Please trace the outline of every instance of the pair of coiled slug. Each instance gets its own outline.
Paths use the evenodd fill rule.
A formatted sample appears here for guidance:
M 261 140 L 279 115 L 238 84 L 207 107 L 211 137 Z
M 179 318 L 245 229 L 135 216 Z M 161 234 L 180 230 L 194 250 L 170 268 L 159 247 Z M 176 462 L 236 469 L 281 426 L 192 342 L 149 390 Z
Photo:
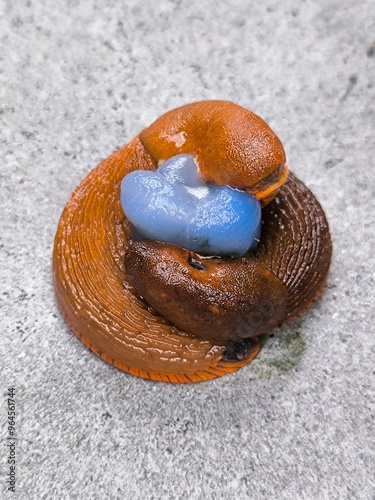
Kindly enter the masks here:
M 56 232 L 53 256 L 54 284 L 59 307 L 68 324 L 85 345 L 105 360 L 123 370 L 145 378 L 174 382 L 202 381 L 234 371 L 250 361 L 259 351 L 258 335 L 269 332 L 297 317 L 313 303 L 323 289 L 331 259 L 331 243 L 327 221 L 319 203 L 307 188 L 286 169 L 284 150 L 278 138 L 259 117 L 237 105 L 222 101 L 205 101 L 187 105 L 168 112 L 88 174 L 75 190 L 64 209 Z M 161 163 L 178 154 L 192 155 L 205 182 L 244 190 L 257 198 L 262 203 L 262 231 L 259 245 L 255 251 L 237 259 L 207 258 L 178 246 L 151 240 L 133 241 L 130 237 L 130 225 L 120 206 L 120 184 L 125 175 L 134 170 L 155 170 Z

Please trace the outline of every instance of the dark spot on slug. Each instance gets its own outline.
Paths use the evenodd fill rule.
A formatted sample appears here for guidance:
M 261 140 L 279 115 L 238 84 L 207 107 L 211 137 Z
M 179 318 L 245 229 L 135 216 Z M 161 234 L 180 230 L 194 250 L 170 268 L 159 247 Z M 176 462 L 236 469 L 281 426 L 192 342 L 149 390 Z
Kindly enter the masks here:
M 195 259 L 189 254 L 188 260 L 188 264 L 192 267 L 197 270 L 206 270 L 206 267 L 199 261 Z
M 257 188 L 261 189 L 266 187 L 274 183 L 279 179 L 281 170 L 284 165 L 284 163 L 282 163 L 276 167 L 273 171 L 256 184 Z
M 148 312 L 154 316 L 159 316 L 159 315 L 155 309 L 153 309 L 149 304 L 147 307 Z
M 229 341 L 226 349 L 221 360 L 225 361 L 232 362 L 240 361 L 246 357 L 251 349 L 253 345 L 251 339 L 244 339 L 236 341 Z

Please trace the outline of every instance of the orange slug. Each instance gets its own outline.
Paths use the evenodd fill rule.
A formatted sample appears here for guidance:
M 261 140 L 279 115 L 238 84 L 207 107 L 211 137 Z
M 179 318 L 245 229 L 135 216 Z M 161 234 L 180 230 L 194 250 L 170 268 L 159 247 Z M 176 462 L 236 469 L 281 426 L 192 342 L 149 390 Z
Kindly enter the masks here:
M 328 225 L 323 210 L 314 196 L 286 167 L 284 151 L 280 141 L 261 118 L 235 104 L 223 101 L 203 101 L 180 107 L 165 114 L 126 145 L 112 154 L 85 177 L 72 194 L 62 213 L 55 237 L 53 255 L 53 274 L 57 303 L 66 322 L 81 341 L 102 359 L 133 375 L 164 382 L 196 382 L 210 379 L 238 370 L 256 356 L 260 348 L 258 335 L 269 332 L 293 320 L 311 306 L 323 290 L 330 262 L 332 249 Z M 262 202 L 262 233 L 257 250 L 239 259 L 212 259 L 203 257 L 171 244 L 152 241 L 133 242 L 130 238 L 130 225 L 120 208 L 119 187 L 125 174 L 138 169 L 154 170 L 164 160 L 181 153 L 193 154 L 204 180 L 246 190 Z

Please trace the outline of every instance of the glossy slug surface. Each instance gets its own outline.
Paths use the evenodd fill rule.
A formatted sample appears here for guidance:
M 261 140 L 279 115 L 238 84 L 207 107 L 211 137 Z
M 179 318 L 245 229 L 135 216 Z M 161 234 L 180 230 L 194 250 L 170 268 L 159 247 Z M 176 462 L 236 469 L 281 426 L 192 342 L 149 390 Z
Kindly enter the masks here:
M 332 255 L 332 247 L 328 223 L 323 210 L 314 195 L 303 183 L 290 173 L 287 181 L 282 188 L 279 194 L 262 212 L 262 237 L 259 245 L 253 256 L 261 265 L 266 267 L 278 277 L 284 284 L 288 293 L 288 299 L 284 318 L 282 324 L 286 324 L 304 312 L 319 296 L 324 286 Z
M 192 335 L 219 342 L 246 338 L 270 332 L 283 320 L 287 298 L 287 291 L 282 282 L 271 272 L 255 260 L 247 257 L 230 260 L 219 258 L 204 259 L 181 247 L 162 242 L 148 241 L 139 241 L 131 244 L 125 256 L 125 267 L 129 280 L 153 308 L 176 325 Z
M 291 173 L 276 199 L 264 209 L 262 218 L 263 226 L 261 241 L 256 251 L 240 259 L 205 259 L 180 247 L 159 242 L 140 241 L 132 243 L 125 255 L 125 266 L 128 272 L 128 279 L 146 299 L 154 309 L 183 329 L 198 336 L 219 341 L 239 339 L 270 332 L 275 328 L 294 319 L 308 308 L 320 294 L 326 278 L 331 258 L 331 243 L 326 218 L 314 195 Z
M 151 310 L 128 282 L 124 266 L 124 257 L 129 241 L 129 226 L 120 207 L 119 192 L 120 183 L 125 174 L 142 166 L 146 169 L 155 169 L 155 165 L 137 136 L 133 141 L 113 154 L 86 176 L 73 193 L 62 214 L 55 238 L 53 258 L 54 284 L 59 307 L 66 321 L 78 338 L 95 353 L 111 364 L 123 370 L 142 377 L 170 382 L 186 382 L 206 380 L 232 372 L 243 366 L 259 352 L 259 344 L 256 338 L 252 342 L 252 347 L 244 358 L 237 362 L 221 361 L 226 345 L 201 340 L 188 335 Z
M 120 150 L 114 153 L 88 174 L 78 186 L 65 206 L 56 232 L 53 256 L 54 283 L 58 305 L 66 321 L 79 339 L 95 353 L 118 368 L 145 378 L 170 382 L 186 382 L 206 380 L 237 370 L 250 361 L 259 351 L 258 337 L 239 341 L 239 349 L 223 340 L 203 340 L 174 325 L 156 311 L 133 287 L 128 278 L 124 263 L 124 259 L 130 243 L 130 225 L 120 208 L 120 183 L 126 174 L 138 169 L 155 170 L 161 161 L 179 153 L 195 154 L 192 148 L 197 148 L 196 157 L 201 172 L 207 171 L 207 179 L 214 183 L 232 184 L 227 179 L 233 179 L 233 186 L 255 189 L 258 199 L 268 201 L 280 192 L 264 211 L 261 241 L 256 253 L 250 257 L 249 269 L 260 266 L 273 276 L 281 291 L 286 290 L 287 296 L 284 313 L 271 318 L 271 328 L 289 321 L 305 310 L 318 296 L 324 285 L 331 255 L 331 246 L 327 222 L 319 204 L 311 193 L 292 174 L 284 187 L 279 187 L 285 179 L 284 152 L 278 140 L 259 117 L 231 103 L 211 101 L 186 106 L 166 114 Z M 222 164 L 217 169 L 208 150 L 212 144 L 203 145 L 202 138 L 209 137 L 220 149 Z M 223 163 L 233 160 L 234 174 Z M 250 146 L 262 142 L 251 153 Z M 197 266 L 198 259 L 193 258 L 192 263 Z M 246 163 L 252 159 L 252 166 Z M 163 254 L 157 258 L 163 261 Z
M 206 182 L 230 186 L 234 188 L 247 189 L 260 199 L 273 193 L 286 180 L 285 152 L 279 139 L 260 117 L 236 104 L 224 101 L 204 101 L 186 105 L 167 112 L 150 126 L 141 132 L 140 139 L 156 163 L 159 164 L 171 157 L 182 153 L 191 154 L 195 157 L 201 174 Z

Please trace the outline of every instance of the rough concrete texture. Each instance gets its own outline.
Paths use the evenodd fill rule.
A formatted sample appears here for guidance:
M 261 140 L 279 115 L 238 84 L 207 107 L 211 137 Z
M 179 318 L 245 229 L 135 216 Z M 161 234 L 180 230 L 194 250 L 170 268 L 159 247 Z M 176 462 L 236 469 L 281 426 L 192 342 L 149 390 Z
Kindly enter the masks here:
M 373 0 L 239 1 L 160 0 L 96 1 L 0 0 L 1 74 L 1 215 L 1 428 L 1 498 L 40 499 L 374 499 L 374 427 L 375 145 L 375 34 Z M 51 276 L 51 251 L 57 221 L 71 191 L 91 168 L 165 111 L 190 101 L 213 98 L 232 100 L 264 117 L 284 143 L 290 168 L 314 191 L 327 213 L 332 232 L 334 256 L 326 290 L 318 302 L 305 316 L 269 340 L 257 361 L 237 373 L 206 383 L 181 386 L 150 382 L 127 375 L 94 356 L 72 335 L 55 306 Z M 15 386 L 17 443 L 16 494 L 6 491 L 6 390 Z

